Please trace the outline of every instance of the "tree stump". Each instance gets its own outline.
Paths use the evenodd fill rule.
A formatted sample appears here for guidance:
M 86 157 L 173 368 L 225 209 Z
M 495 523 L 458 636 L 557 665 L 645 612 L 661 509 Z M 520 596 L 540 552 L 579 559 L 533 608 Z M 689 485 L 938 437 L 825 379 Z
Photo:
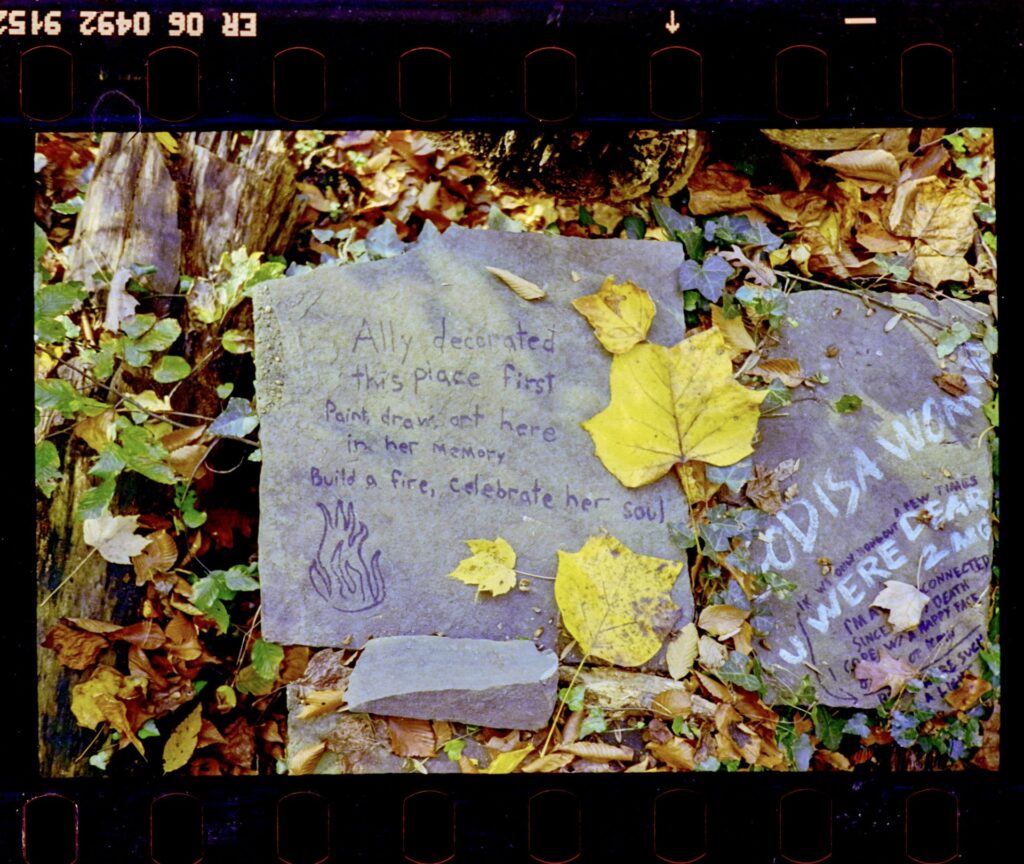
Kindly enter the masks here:
M 297 218 L 294 167 L 289 160 L 283 132 L 256 132 L 248 144 L 236 133 L 189 133 L 178 140 L 178 152 L 172 153 L 153 135 L 103 134 L 95 170 L 71 243 L 64 251 L 66 281 L 80 280 L 93 292 L 106 291 L 107 281 L 93 276 L 136 264 L 156 266 L 149 285 L 158 294 L 176 294 L 181 275 L 207 275 L 223 253 L 242 246 L 272 254 L 283 252 L 292 240 Z M 137 616 L 142 597 L 129 567 L 108 564 L 86 546 L 75 514 L 81 495 L 94 484 L 88 473 L 94 455 L 72 434 L 60 445 L 64 478 L 51 500 L 37 500 L 36 554 L 39 603 L 81 564 L 71 580 L 37 612 L 38 641 L 62 617 L 79 617 L 126 623 Z M 40 773 L 44 776 L 75 776 L 88 766 L 83 756 L 95 734 L 78 726 L 70 710 L 71 689 L 84 674 L 60 666 L 53 650 L 37 650 Z M 129 474 L 119 481 L 117 512 L 135 512 Z M 35 433 L 37 442 L 60 424 L 60 416 L 47 411 Z M 89 383 L 73 370 L 62 366 L 58 374 L 82 388 Z

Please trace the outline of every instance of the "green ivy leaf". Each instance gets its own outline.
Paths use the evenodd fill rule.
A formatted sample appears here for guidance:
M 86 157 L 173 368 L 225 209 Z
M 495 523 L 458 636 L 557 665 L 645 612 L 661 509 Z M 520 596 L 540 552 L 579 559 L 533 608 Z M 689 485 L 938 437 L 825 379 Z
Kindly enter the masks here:
M 833 404 L 834 409 L 839 413 L 851 413 L 859 410 L 862 405 L 862 398 L 853 394 L 845 394 Z
M 253 574 L 257 572 L 257 565 L 255 563 L 248 565 L 237 565 L 230 568 L 224 575 L 224 582 L 227 587 L 233 591 L 251 591 L 260 589 L 259 582 L 253 578 Z
M 214 604 L 220 600 L 222 586 L 218 579 L 211 575 L 199 579 L 193 584 L 190 602 L 199 609 L 205 612 L 210 611 Z
M 990 424 L 998 427 L 999 423 L 999 396 L 997 393 L 992 400 L 983 404 L 982 407 L 984 413 Z
M 164 355 L 157 363 L 153 371 L 153 379 L 160 383 L 168 383 L 184 379 L 191 373 L 191 367 L 184 358 L 174 355 Z
M 272 681 L 276 679 L 279 667 L 284 658 L 284 650 L 282 646 L 262 639 L 258 639 L 253 643 L 252 654 L 253 666 L 260 677 Z
M 587 716 L 583 720 L 581 724 L 579 733 L 580 737 L 585 737 L 590 734 L 595 733 L 601 733 L 607 731 L 607 720 L 602 709 L 598 706 L 594 706 L 589 709 Z
M 154 720 L 151 718 L 141 726 L 136 734 L 138 738 L 143 739 L 154 737 L 160 737 L 161 733 L 156 725 Z
M 646 224 L 644 220 L 637 216 L 626 216 L 623 221 L 624 229 L 628 239 L 641 240 L 646 236 Z
M 990 224 L 994 224 L 996 221 L 996 209 L 989 204 L 981 203 L 975 208 L 974 212 L 983 223 Z
M 582 710 L 584 704 L 585 686 L 576 686 L 570 689 L 568 688 L 560 688 L 558 692 L 558 697 L 560 701 L 564 703 L 569 710 L 573 712 Z
M 223 334 L 221 338 L 223 348 L 230 353 L 237 354 L 251 353 L 254 349 L 254 336 L 252 330 L 230 329 Z
M 167 451 L 151 434 L 144 426 L 127 425 L 121 429 L 119 436 L 120 444 L 110 444 L 108 450 L 122 461 L 127 468 L 159 483 L 172 484 L 176 482 L 174 471 L 165 461 L 169 455 Z
M 815 728 L 815 733 L 823 747 L 828 750 L 835 750 L 840 746 L 846 722 L 843 718 L 833 717 L 826 707 L 818 704 L 813 710 L 812 715 Z
M 243 668 L 240 672 L 235 683 L 235 687 L 239 692 L 248 693 L 252 695 L 266 695 L 272 691 L 274 684 L 273 680 L 269 680 L 260 676 L 252 664 Z
M 748 458 L 729 466 L 722 467 L 707 465 L 706 470 L 707 480 L 711 483 L 725 485 L 733 492 L 739 492 L 742 486 L 752 478 L 752 460 Z
M 969 330 L 961 321 L 956 321 L 946 330 L 939 334 L 936 350 L 939 357 L 945 357 L 952 353 L 960 345 L 968 341 L 971 335 Z
M 459 738 L 448 740 L 442 747 L 448 759 L 454 762 L 458 762 L 466 745 L 465 739 Z
M 89 489 L 80 496 L 76 514 L 78 520 L 99 518 L 104 511 L 108 509 L 116 489 L 117 474 L 113 474 L 104 478 L 100 484 Z
M 752 662 L 750 658 L 737 651 L 732 651 L 723 665 L 716 670 L 714 674 L 722 680 L 740 687 L 745 690 L 756 692 L 762 687 L 762 683 L 756 675 L 752 673 Z
M 983 338 L 983 344 L 990 354 L 995 354 L 998 350 L 998 331 L 990 324 L 986 324 L 985 331 Z
M 58 378 L 51 378 L 35 381 L 35 406 L 40 409 L 50 409 L 58 411 L 66 418 L 70 418 L 79 413 L 88 416 L 95 416 L 108 410 L 111 406 L 78 392 L 68 381 Z
M 50 440 L 42 440 L 35 446 L 35 482 L 39 489 L 47 498 L 51 497 L 62 476 L 60 469 L 60 457 L 55 445 Z

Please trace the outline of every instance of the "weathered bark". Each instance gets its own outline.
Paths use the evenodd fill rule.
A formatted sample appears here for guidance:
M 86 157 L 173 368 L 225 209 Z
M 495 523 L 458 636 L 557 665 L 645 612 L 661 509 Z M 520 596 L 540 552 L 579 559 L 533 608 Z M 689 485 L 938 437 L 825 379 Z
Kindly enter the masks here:
M 280 132 L 256 132 L 251 144 L 241 146 L 237 133 L 190 133 L 179 140 L 180 151 L 173 155 L 152 135 L 104 134 L 94 174 L 71 242 L 65 252 L 66 280 L 80 280 L 93 291 L 105 291 L 104 280 L 93 280 L 93 274 L 136 264 L 156 266 L 149 286 L 158 293 L 176 294 L 181 273 L 204 276 L 224 252 L 242 246 L 275 254 L 289 245 L 296 222 L 294 176 Z M 65 478 L 50 501 L 40 499 L 37 506 L 36 549 L 38 596 L 40 602 L 89 555 L 90 548 L 83 543 L 81 522 L 73 518 L 82 494 L 95 483 L 87 473 L 94 456 L 79 439 L 56 437 Z M 85 675 L 59 666 L 53 650 L 37 650 L 40 772 L 45 776 L 71 776 L 82 773 L 88 762 L 80 757 L 95 734 L 78 726 L 70 710 L 71 687 Z M 62 617 L 85 617 L 127 623 L 137 617 L 142 596 L 128 567 L 107 564 L 99 555 L 92 555 L 36 616 L 39 640 Z M 132 474 L 120 479 L 117 512 L 133 513 Z M 58 427 L 62 419 L 48 411 L 37 429 L 37 439 Z M 85 389 L 89 383 L 64 366 L 57 373 Z
M 506 132 L 470 131 L 434 133 L 438 142 L 452 151 L 469 153 L 479 160 L 489 180 L 512 191 L 538 192 L 580 202 L 603 200 L 612 204 L 630 201 L 650 194 L 665 198 L 681 190 L 699 161 L 704 148 L 705 134 L 694 130 L 608 130 L 578 131 L 557 129 L 541 131 L 515 130 Z

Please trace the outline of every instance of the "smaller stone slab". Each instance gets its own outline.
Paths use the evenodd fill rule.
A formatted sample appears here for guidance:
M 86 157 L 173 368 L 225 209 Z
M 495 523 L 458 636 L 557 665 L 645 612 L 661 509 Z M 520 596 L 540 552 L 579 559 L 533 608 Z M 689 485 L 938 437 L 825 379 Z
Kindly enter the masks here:
M 553 712 L 557 686 L 558 660 L 551 650 L 538 651 L 530 640 L 499 641 L 428 636 L 396 636 L 369 640 L 348 681 L 347 698 L 350 711 L 425 719 L 454 721 L 497 728 L 538 729 L 546 725 Z

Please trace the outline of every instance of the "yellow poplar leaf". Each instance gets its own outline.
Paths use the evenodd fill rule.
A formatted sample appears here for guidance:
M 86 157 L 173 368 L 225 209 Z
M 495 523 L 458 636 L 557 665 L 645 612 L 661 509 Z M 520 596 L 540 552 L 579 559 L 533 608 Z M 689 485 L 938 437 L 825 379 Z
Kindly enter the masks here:
M 669 673 L 671 677 L 678 680 L 686 676 L 691 669 L 698 652 L 698 633 L 695 625 L 691 621 L 680 632 L 674 640 L 667 646 L 666 659 Z
M 631 282 L 616 284 L 610 275 L 596 293 L 578 298 L 572 302 L 573 307 L 587 319 L 600 343 L 612 354 L 623 354 L 646 339 L 655 314 L 655 304 L 648 293 Z
M 580 552 L 570 553 L 559 550 L 555 589 L 555 597 L 566 629 L 577 641 L 586 655 L 600 658 L 621 666 L 639 666 L 655 655 L 661 646 L 665 630 L 672 626 L 678 608 L 668 595 L 682 569 L 682 563 L 636 554 L 612 536 L 590 537 Z
M 749 611 L 743 610 L 731 605 L 724 604 L 706 607 L 701 613 L 698 620 L 698 624 L 702 630 L 714 636 L 719 637 L 730 635 L 736 631 L 749 616 Z
M 516 563 L 516 554 L 510 545 L 501 536 L 492 541 L 483 539 L 467 540 L 466 544 L 473 554 L 460 562 L 457 568 L 448 575 L 467 584 L 478 586 L 478 591 L 488 591 L 493 596 L 498 596 L 511 590 L 516 585 L 516 576 L 514 568 Z
M 487 266 L 486 270 L 498 278 L 508 287 L 521 298 L 525 300 L 534 300 L 541 299 L 546 296 L 546 292 L 534 283 L 507 270 Z
M 887 580 L 884 588 L 869 605 L 889 610 L 889 624 L 898 632 L 912 630 L 918 626 L 922 611 L 929 601 L 928 595 L 918 590 L 915 586 L 896 580 Z
M 163 754 L 163 768 L 165 775 L 185 765 L 195 751 L 202 723 L 201 712 L 201 704 L 197 704 L 190 714 L 170 733 L 165 744 Z
M 758 408 L 768 391 L 754 392 L 737 383 L 732 376 L 732 363 L 721 331 L 713 327 L 684 340 L 671 348 L 647 343 L 639 344 L 627 353 L 613 357 L 610 376 L 611 401 L 607 408 L 582 424 L 594 441 L 596 454 L 608 470 L 627 487 L 633 488 L 658 480 L 676 464 L 695 460 L 718 466 L 729 466 L 753 452 L 752 443 L 760 413 Z
M 513 772 L 533 749 L 533 745 L 529 744 L 522 748 L 497 754 L 486 768 L 480 770 L 479 773 L 486 774 L 507 774 Z
M 125 705 L 121 700 L 112 695 L 104 693 L 95 696 L 95 704 L 102 713 L 105 720 L 136 748 L 140 755 L 145 755 L 143 745 L 134 733 L 128 720 Z
M 732 318 L 727 318 L 723 310 L 718 305 L 711 305 L 712 324 L 721 331 L 733 357 L 755 350 L 756 345 L 746 328 L 742 314 Z
M 130 564 L 132 557 L 140 554 L 149 545 L 149 538 L 137 536 L 134 532 L 137 526 L 139 516 L 113 516 L 105 510 L 99 517 L 83 520 L 83 539 L 86 544 L 95 548 L 106 561 L 113 563 Z

